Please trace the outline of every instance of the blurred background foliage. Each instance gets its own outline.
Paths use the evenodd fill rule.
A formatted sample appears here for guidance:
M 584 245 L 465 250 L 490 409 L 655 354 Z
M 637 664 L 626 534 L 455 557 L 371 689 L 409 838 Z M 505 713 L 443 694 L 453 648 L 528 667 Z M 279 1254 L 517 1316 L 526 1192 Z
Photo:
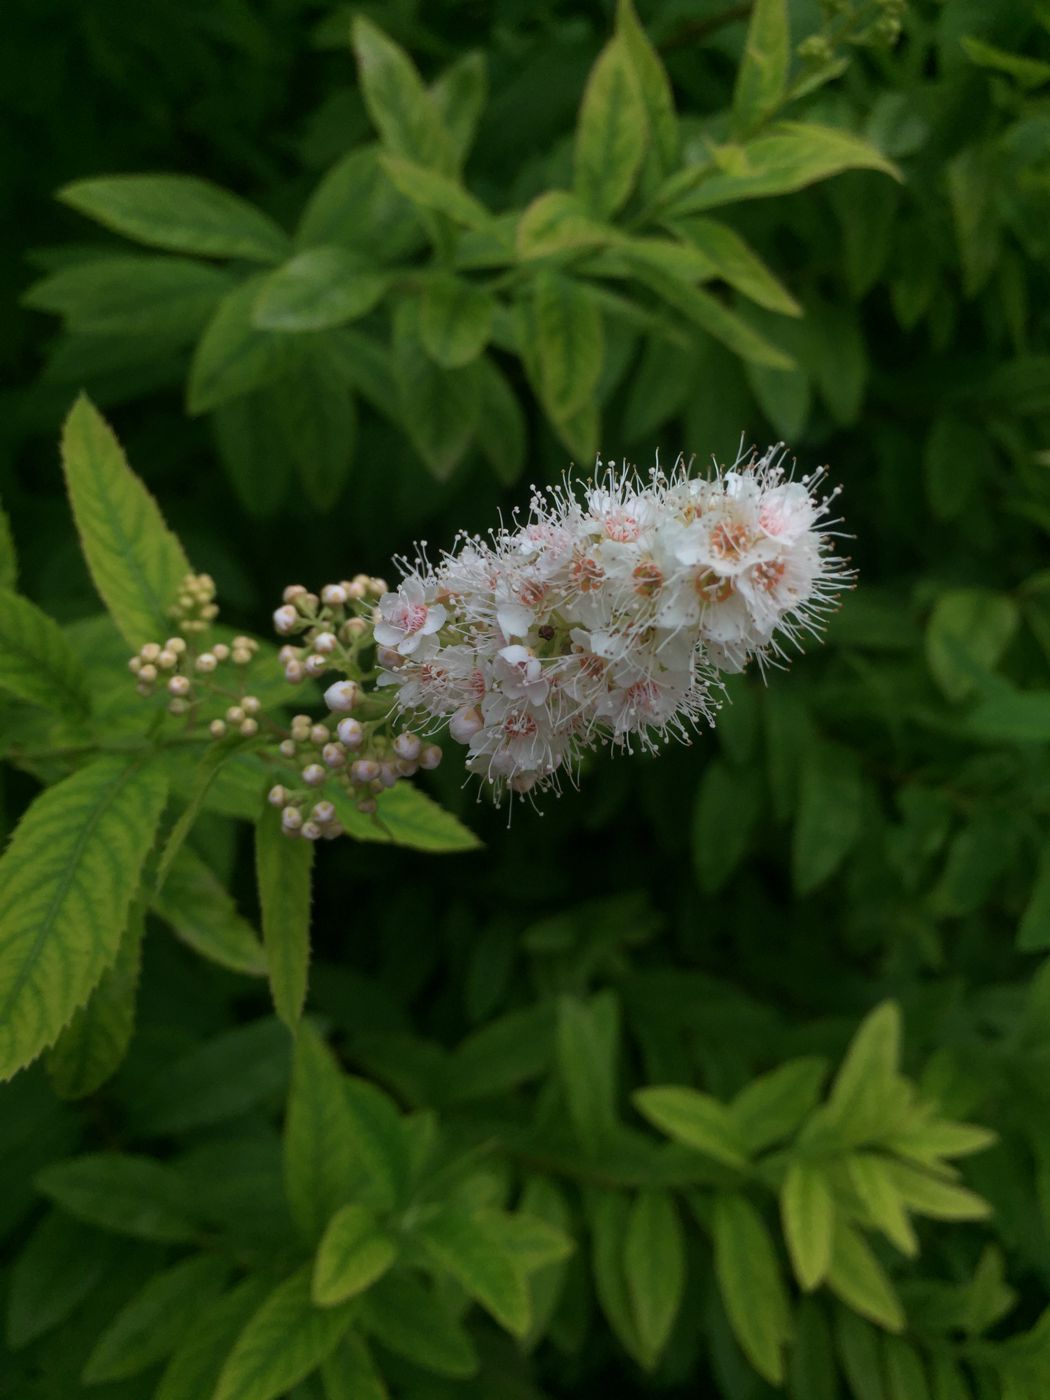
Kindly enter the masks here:
M 887 1306 L 793 1299 L 785 1381 L 796 1400 L 990 1396 L 1043 1398 L 1050 1387 L 1050 1345 L 1036 1328 L 1050 1278 L 1050 980 L 1050 764 L 1050 437 L 1050 5 L 1002 0 L 912 0 L 897 44 L 869 32 L 887 8 L 790 3 L 797 101 L 769 112 L 738 81 L 750 7 L 677 0 L 637 7 L 674 87 L 685 175 L 679 202 L 649 210 L 659 179 L 659 114 L 634 152 L 631 89 L 586 89 L 620 150 L 590 158 L 574 133 L 587 78 L 616 24 L 612 5 L 507 0 L 346 6 L 317 0 L 189 0 L 179 5 L 8 0 L 0 65 L 5 190 L 0 492 L 18 547 L 18 588 L 66 624 L 95 611 L 61 487 L 55 444 L 62 415 L 81 386 L 103 406 L 197 566 L 215 575 L 228 622 L 261 631 L 283 585 L 388 570 L 392 552 L 486 525 L 575 460 L 732 457 L 739 441 L 786 440 L 805 467 L 830 462 L 861 583 L 812 652 L 785 674 L 739 677 L 715 733 L 665 758 L 594 762 L 580 791 L 504 822 L 440 769 L 433 790 L 486 840 L 484 851 L 448 859 L 339 842 L 317 863 L 311 1005 L 350 1069 L 383 1085 L 409 1114 L 438 1110 L 448 1150 L 478 1154 L 471 1190 L 498 1201 L 522 1187 L 580 1246 L 544 1278 L 547 1338 L 524 1354 L 477 1325 L 481 1379 L 441 1381 L 396 1362 L 387 1380 L 404 1397 L 629 1394 L 765 1396 L 781 1372 L 781 1296 L 753 1305 L 773 1331 L 750 1337 L 720 1238 L 754 1240 L 754 1220 L 699 1218 L 667 1336 L 623 1281 L 623 1212 L 670 1184 L 643 1152 L 628 1095 L 641 1084 L 690 1083 L 724 1100 L 792 1056 L 841 1056 L 865 1013 L 888 997 L 903 1009 L 905 1071 L 944 1115 L 984 1123 L 998 1138 L 964 1173 L 995 1211 L 988 1223 L 922 1226 L 920 1263 L 884 1255 L 905 1304 L 907 1336 L 883 1337 Z M 26 1323 L 25 1276 L 12 1290 L 3 1386 L 19 1400 L 70 1394 L 100 1329 L 164 1260 L 159 1243 L 67 1238 L 61 1213 L 42 1219 L 33 1176 L 61 1157 L 106 1148 L 171 1157 L 249 1241 L 281 1233 L 275 1114 L 288 1083 L 288 1044 L 255 984 L 204 966 L 160 926 L 145 942 L 137 1028 L 128 1059 L 111 1084 L 80 1104 L 58 1103 L 39 1067 L 1 1089 L 0 1213 L 13 1259 L 49 1228 L 56 1253 L 90 1248 L 96 1273 L 46 1289 L 64 1345 Z M 205 258 L 176 228 L 200 190 L 137 187 L 134 211 L 107 177 L 146 171 L 204 178 L 252 203 Z M 747 154 L 780 116 L 840 133 L 818 173 L 755 197 Z M 207 866 L 252 915 L 251 852 L 231 819 L 206 812 L 193 839 Z M 8 827 L 37 789 L 16 767 L 3 780 Z M 129 1399 L 153 1393 L 143 1376 L 109 1380 L 85 1392 Z M 613 1121 L 635 1123 L 626 1145 L 601 1136 Z M 660 1207 L 633 1234 L 668 1235 Z M 962 1337 L 965 1374 L 947 1367 Z

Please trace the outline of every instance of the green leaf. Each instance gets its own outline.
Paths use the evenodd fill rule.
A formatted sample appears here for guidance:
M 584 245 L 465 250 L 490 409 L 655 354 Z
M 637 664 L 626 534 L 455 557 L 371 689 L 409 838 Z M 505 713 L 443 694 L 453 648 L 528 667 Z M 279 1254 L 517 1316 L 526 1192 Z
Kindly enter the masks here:
M 359 318 L 373 309 L 386 293 L 390 279 L 372 260 L 358 252 L 335 245 L 321 245 L 299 253 L 260 281 L 254 283 L 256 290 L 251 313 L 251 324 L 262 330 L 278 332 L 310 332 L 338 326 Z
M 741 1168 L 747 1165 L 741 1140 L 730 1112 L 725 1105 L 710 1096 L 688 1088 L 670 1085 L 643 1088 L 633 1094 L 632 1099 L 637 1109 L 648 1121 L 675 1140 L 729 1166 Z
M 878 1344 L 879 1336 L 868 1323 L 846 1308 L 836 1310 L 835 1323 L 835 1339 L 845 1375 L 856 1400 L 886 1400 L 886 1393 L 883 1386 Z
M 554 1016 L 550 1003 L 540 1002 L 488 1021 L 461 1043 L 451 1057 L 448 1066 L 448 1085 L 446 1097 L 449 1102 L 460 1103 L 501 1094 L 530 1079 L 537 1078 L 549 1069 L 553 1058 Z
M 478 445 L 502 485 L 509 486 L 516 482 L 524 465 L 526 448 L 526 429 L 524 415 L 516 394 L 501 371 L 489 356 L 483 356 L 479 362 L 481 405 L 476 431 Z
M 711 265 L 712 273 L 757 304 L 771 311 L 796 317 L 803 315 L 801 306 L 739 234 L 724 223 L 703 217 L 678 220 L 673 226 L 673 231 L 702 253 Z
M 50 1211 L 41 1220 L 11 1266 L 7 1305 L 6 1338 L 12 1351 L 23 1347 L 61 1324 L 84 1299 L 88 1297 L 113 1261 L 116 1251 L 113 1239 L 86 1227 L 59 1211 Z
M 377 1206 L 389 1208 L 404 1200 L 410 1169 L 409 1142 L 404 1124 L 393 1102 L 378 1088 L 364 1080 L 350 1076 L 344 1078 L 344 1095 L 352 1126 L 352 1137 L 356 1157 L 368 1175 L 375 1193 Z
M 282 333 L 259 329 L 254 320 L 256 303 L 266 278 L 264 274 L 258 274 L 245 281 L 223 298 L 197 344 L 190 367 L 187 391 L 187 412 L 193 417 L 269 384 L 283 373 L 291 356 L 290 342 Z
M 67 487 L 84 554 L 95 586 L 126 641 L 136 649 L 146 642 L 163 640 L 170 628 L 169 610 L 190 567 L 179 541 L 167 527 L 154 500 L 129 465 L 112 430 L 85 396 L 79 396 L 66 420 L 62 440 L 62 457 Z
M 996 465 L 995 456 L 988 434 L 977 425 L 967 422 L 956 411 L 937 415 L 926 438 L 923 460 L 926 495 L 933 513 L 939 520 L 955 520 L 966 512 L 976 492 L 983 488 L 994 474 Z
M 392 1272 L 379 1280 L 362 1298 L 359 1305 L 359 1317 L 364 1328 L 389 1350 L 426 1370 L 455 1379 L 469 1378 L 477 1372 L 479 1361 L 470 1336 L 440 1296 L 406 1274 Z
M 939 597 L 931 615 L 926 633 L 926 659 L 931 673 L 948 699 L 955 702 L 965 699 L 977 689 L 983 675 L 994 669 L 1016 633 L 1019 621 L 1017 605 L 1010 597 L 983 589 L 971 588 L 948 591 Z
M 849 1307 L 888 1331 L 896 1333 L 904 1329 L 905 1317 L 895 1290 L 859 1231 L 839 1219 L 836 1223 L 831 1264 L 827 1277 L 828 1287 Z
M 241 1331 L 223 1367 L 213 1400 L 275 1400 L 308 1376 L 334 1351 L 351 1321 L 352 1305 L 326 1309 L 315 1308 L 310 1301 L 310 1270 L 307 1266 L 288 1278 L 274 1290 Z
M 423 243 L 422 227 L 411 203 L 397 191 L 380 163 L 380 148 L 374 144 L 352 150 L 328 171 L 309 199 L 301 217 L 295 240 L 297 249 L 333 244 L 367 254 L 383 263 L 394 262 L 415 252 Z
M 90 707 L 87 676 L 57 623 L 27 599 L 0 587 L 0 688 L 30 702 L 72 717 L 85 715 Z
M 605 993 L 586 1001 L 566 996 L 559 1001 L 556 1042 L 557 1058 L 562 1087 L 579 1141 L 588 1152 L 597 1153 L 617 1127 L 616 1076 L 619 1045 L 619 1009 L 613 994 Z
M 889 1105 L 896 1094 L 901 1028 L 899 1009 L 893 1001 L 885 1001 L 869 1013 L 858 1029 L 832 1085 L 826 1112 L 838 1140 L 851 1145 L 887 1129 Z
M 793 1400 L 839 1400 L 838 1374 L 833 1351 L 831 1334 L 824 1309 L 812 1299 L 802 1299 L 796 1312 L 794 1324 L 794 1338 L 789 1357 L 788 1391 Z
M 584 204 L 601 217 L 617 212 L 631 194 L 648 143 L 648 119 L 639 81 L 625 41 L 617 35 L 605 46 L 590 73 L 584 91 L 576 132 L 574 158 L 575 187 Z
M 13 591 L 16 586 L 18 572 L 15 546 L 9 518 L 1 505 L 0 507 L 0 587 Z
M 969 299 L 985 286 L 1000 258 L 1001 246 L 999 209 L 1002 157 L 999 143 L 996 139 L 967 145 L 946 165 L 945 174 L 962 271 L 963 295 Z
M 378 1228 L 374 1213 L 360 1202 L 352 1202 L 340 1207 L 329 1221 L 319 1244 L 313 1270 L 311 1295 L 317 1306 L 328 1307 L 341 1303 L 367 1289 L 392 1266 L 398 1255 L 397 1244 L 388 1234 Z
M 124 1060 L 134 1029 L 144 921 L 140 904 L 132 910 L 122 937 L 115 961 L 103 974 L 85 1006 L 79 1009 L 62 1032 L 47 1057 L 47 1072 L 56 1094 L 63 1099 L 79 1099 L 93 1093 L 110 1078 Z
M 326 1400 L 389 1400 L 388 1392 L 364 1341 L 356 1331 L 350 1330 L 344 1336 L 337 1347 L 322 1364 L 322 1375 Z
M 987 1201 L 966 1188 L 950 1182 L 919 1167 L 904 1162 L 888 1161 L 887 1168 L 891 1181 L 907 1206 L 917 1213 L 937 1220 L 958 1221 L 986 1219 L 991 1213 L 991 1208 Z
M 199 1232 L 185 1185 L 172 1168 L 152 1159 L 113 1152 L 87 1154 L 45 1167 L 36 1177 L 36 1187 L 73 1217 L 110 1231 L 146 1240 L 175 1243 L 194 1242 Z
M 548 412 L 556 419 L 562 419 L 581 409 L 593 395 L 601 372 L 603 353 L 602 317 L 597 305 L 578 282 L 552 271 L 542 270 L 534 277 L 524 349 L 534 367 L 537 390 Z
M 959 42 L 971 61 L 980 67 L 1004 73 L 1015 79 L 1022 88 L 1033 89 L 1050 81 L 1050 63 L 1031 57 L 1009 52 L 975 37 L 963 36 Z
M 377 26 L 360 13 L 353 18 L 352 41 L 357 63 L 362 95 L 367 111 L 385 146 L 393 154 L 424 165 L 440 165 L 447 156 L 447 139 L 437 107 L 408 55 Z
M 231 896 L 205 861 L 190 848 L 184 846 L 174 860 L 163 887 L 152 899 L 152 909 L 169 925 L 179 938 L 203 956 L 229 970 L 251 976 L 265 976 L 267 971 L 266 955 L 256 932 L 238 912 Z
M 21 300 L 27 307 L 64 316 L 69 329 L 78 334 L 161 337 L 190 342 L 199 334 L 221 296 L 231 288 L 231 277 L 219 268 L 187 258 L 140 255 L 98 257 L 60 269 L 30 287 Z
M 395 319 L 393 349 L 403 426 L 424 463 L 439 481 L 447 481 L 465 454 L 473 436 L 480 409 L 480 380 L 476 363 L 452 370 L 438 366 L 424 348 L 421 340 L 417 308 L 406 300 L 398 307 Z M 390 794 L 408 786 L 400 783 Z
M 676 312 L 727 346 L 744 360 L 776 369 L 791 369 L 794 365 L 792 358 L 770 342 L 715 296 L 664 269 L 649 252 L 643 258 L 637 244 L 623 250 L 623 256 L 628 259 L 638 280 L 653 291 Z M 686 252 L 685 245 L 667 244 L 662 256 L 665 260 L 673 247 Z
M 117 956 L 133 897 L 165 803 L 166 783 L 157 769 L 114 757 L 100 758 L 40 795 L 25 814 L 0 862 L 0 1079 L 8 1078 L 53 1043 Z
M 433 1263 L 446 1272 L 504 1328 L 520 1338 L 527 1332 L 531 1323 L 530 1298 L 523 1273 L 500 1232 L 492 1228 L 484 1213 L 456 1206 L 447 1206 L 415 1228 L 413 1234 Z
M 734 127 L 739 135 L 746 135 L 762 124 L 782 103 L 785 95 L 790 57 L 790 33 L 787 0 L 756 0 L 750 18 L 742 61 L 738 70 L 733 97 L 733 113 Z
M 355 403 L 339 365 L 323 346 L 305 348 L 270 390 L 279 430 L 286 441 L 288 457 L 294 465 L 310 502 L 320 511 L 329 510 L 338 500 L 343 491 L 351 469 L 357 423 Z
M 900 1192 L 896 1188 L 890 1168 L 892 1164 L 887 1159 L 873 1153 L 851 1153 L 846 1160 L 849 1179 L 873 1225 L 883 1233 L 885 1237 L 906 1255 L 913 1256 L 918 1252 L 918 1244 Z
M 617 0 L 616 34 L 627 60 L 633 70 L 644 109 L 650 140 L 642 180 L 643 190 L 651 183 L 655 184 L 677 167 L 679 159 L 679 133 L 671 84 L 660 58 L 639 20 L 632 0 Z
M 453 274 L 437 274 L 426 281 L 420 307 L 419 326 L 422 343 L 436 363 L 448 369 L 458 368 L 476 359 L 488 343 L 495 306 L 493 299 L 485 289 Z
M 627 1352 L 641 1365 L 650 1364 L 637 1330 L 626 1273 L 624 1244 L 629 1214 L 629 1203 L 622 1192 L 592 1187 L 585 1197 L 589 1225 L 592 1238 L 592 1267 L 595 1293 L 604 1314 L 618 1340 Z
M 1050 948 L 1050 843 L 1041 854 L 1034 884 L 1023 912 L 1018 930 L 1016 946 L 1020 952 L 1039 952 Z
M 862 794 L 861 777 L 854 752 L 822 743 L 811 748 L 802 772 L 792 848 L 792 874 L 796 891 L 801 895 L 809 894 L 830 878 L 852 848 L 861 832 Z
M 146 245 L 208 257 L 226 257 L 268 263 L 281 259 L 287 247 L 287 235 L 269 217 L 241 198 L 207 181 L 184 175 L 124 175 L 76 181 L 58 190 L 58 199 L 113 231 Z
M 791 1135 L 816 1105 L 827 1070 L 826 1061 L 815 1057 L 806 1057 L 790 1061 L 770 1072 L 755 1079 L 740 1092 L 728 1108 L 737 1133 L 748 1153 L 758 1152 Z
M 980 701 L 967 716 L 967 728 L 971 734 L 984 739 L 1022 744 L 1039 744 L 1050 741 L 1050 690 L 1035 690 L 1017 691 L 1007 688 Z
M 325 1043 L 308 1021 L 301 1024 L 297 1035 L 284 1138 L 284 1169 L 286 1193 L 292 1215 L 307 1241 L 312 1244 L 320 1237 L 331 1216 L 352 1197 L 355 1185 L 355 1137 L 353 1121 L 348 1111 L 342 1071 Z
M 791 1334 L 789 1304 L 779 1266 L 768 1231 L 754 1206 L 742 1195 L 723 1193 L 716 1197 L 713 1214 L 715 1269 L 719 1287 L 733 1331 L 747 1358 L 763 1378 L 775 1385 L 782 1384 L 784 1375 L 783 1347 Z
M 616 237 L 614 229 L 592 218 L 576 196 L 565 191 L 553 190 L 539 195 L 523 211 L 517 224 L 516 243 L 517 257 L 523 262 L 565 254 L 570 256 L 585 250 L 603 247 Z
M 515 1220 L 527 1219 L 532 1230 L 540 1220 L 551 1236 L 560 1236 L 569 1247 L 556 1259 L 551 1248 L 548 1262 L 533 1270 L 533 1261 L 538 1255 L 538 1249 L 523 1264 L 529 1271 L 530 1304 L 534 1323 L 524 1341 L 526 1348 L 532 1347 L 547 1333 L 565 1288 L 567 1272 L 566 1256 L 574 1246 L 571 1236 L 572 1222 L 568 1205 L 561 1187 L 546 1176 L 533 1175 L 526 1181 L 520 1200 L 520 1213 Z
M 961 1368 L 950 1356 L 933 1356 L 930 1361 L 933 1400 L 972 1400 L 972 1393 L 964 1378 Z
M 430 96 L 445 126 L 455 165 L 461 166 L 470 151 L 488 93 L 487 58 L 483 51 L 466 52 L 439 75 L 430 88 Z
M 262 934 L 272 995 L 277 1013 L 293 1033 L 298 1025 L 306 995 L 310 949 L 310 914 L 313 843 L 286 837 L 273 812 L 266 812 L 256 825 L 255 842 L 256 875 L 262 914 Z
M 471 229 L 485 229 L 492 223 L 493 215 L 454 178 L 415 162 L 388 155 L 380 157 L 380 164 L 396 189 L 414 205 L 448 217 L 455 223 Z
M 685 1283 L 685 1251 L 682 1227 L 670 1193 L 658 1190 L 641 1190 L 631 1204 L 624 1244 L 624 1267 L 637 1333 L 650 1365 L 654 1365 L 666 1346 L 681 1304 Z
M 668 180 L 658 196 L 671 219 L 739 201 L 790 193 L 849 169 L 875 169 L 901 179 L 898 168 L 867 141 L 835 128 L 800 122 L 784 122 L 738 149 L 740 160 L 727 170 L 688 166 Z
M 700 888 L 706 893 L 715 893 L 728 882 L 746 855 L 762 811 L 763 795 L 760 778 L 753 770 L 732 768 L 715 758 L 706 767 L 697 795 L 692 831 L 693 857 Z
M 395 787 L 380 795 L 378 802 L 377 820 L 393 843 L 421 851 L 450 854 L 479 849 L 481 841 L 452 814 L 447 811 L 420 789 L 408 783 L 398 783 Z
M 218 455 L 241 508 L 252 518 L 271 519 L 281 508 L 286 498 L 293 468 L 283 426 L 278 419 L 271 394 L 263 389 L 223 403 L 211 413 L 210 422 Z
M 265 1276 L 256 1274 L 248 1277 L 210 1306 L 205 1314 L 197 1317 L 171 1357 L 153 1396 L 155 1400 L 210 1400 L 221 1369 L 237 1337 L 266 1294 L 267 1282 Z
M 927 1385 L 925 1371 L 918 1352 L 911 1344 L 898 1337 L 888 1336 L 882 1340 L 883 1357 L 888 1390 L 891 1400 L 930 1400 L 930 1391 Z
M 188 1328 L 200 1314 L 208 1312 L 220 1291 L 227 1270 L 222 1261 L 211 1255 L 195 1255 L 156 1274 L 120 1311 L 98 1339 L 87 1360 L 82 1373 L 83 1383 L 89 1386 L 139 1375 L 165 1358 L 178 1346 Z
M 785 1238 L 796 1277 L 804 1290 L 811 1291 L 823 1281 L 830 1267 L 835 1219 L 835 1208 L 825 1173 L 819 1166 L 804 1159 L 796 1159 L 790 1163 L 781 1191 L 780 1203 Z

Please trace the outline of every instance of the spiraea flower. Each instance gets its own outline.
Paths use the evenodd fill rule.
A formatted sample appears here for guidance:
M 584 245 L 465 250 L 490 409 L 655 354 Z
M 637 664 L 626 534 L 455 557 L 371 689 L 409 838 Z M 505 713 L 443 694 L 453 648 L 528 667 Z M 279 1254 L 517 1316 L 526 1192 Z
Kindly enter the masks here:
M 543 790 L 575 776 L 582 753 L 601 744 L 654 751 L 671 738 L 687 739 L 698 725 L 712 723 L 720 701 L 722 674 L 782 662 L 807 633 L 814 633 L 853 573 L 832 551 L 830 506 L 836 492 L 821 495 L 824 470 L 795 478 L 780 444 L 759 455 L 752 451 L 708 477 L 692 476 L 681 460 L 669 474 L 658 467 L 642 478 L 633 468 L 600 462 L 594 479 L 534 493 L 528 518 L 485 537 L 464 537 L 433 566 L 422 552 L 398 586 L 380 597 L 374 620 L 382 686 L 393 687 L 395 710 L 405 722 L 431 732 L 446 724 L 453 739 L 467 746 L 466 766 L 500 794 Z

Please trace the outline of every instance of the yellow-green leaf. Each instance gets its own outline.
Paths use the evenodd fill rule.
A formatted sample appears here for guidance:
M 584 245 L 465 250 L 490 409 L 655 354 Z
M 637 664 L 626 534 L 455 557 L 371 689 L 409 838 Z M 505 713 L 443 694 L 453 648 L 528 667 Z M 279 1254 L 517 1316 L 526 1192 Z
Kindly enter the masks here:
M 835 1225 L 835 1208 L 825 1172 L 817 1165 L 801 1158 L 790 1163 L 781 1191 L 780 1203 L 785 1238 L 794 1271 L 801 1286 L 808 1291 L 817 1287 L 823 1280 L 830 1266 Z
M 343 324 L 363 316 L 377 304 L 387 290 L 390 278 L 368 258 L 352 250 L 334 245 L 321 245 L 303 251 L 266 276 L 257 286 L 252 309 L 252 322 L 258 328 L 269 331 L 297 332 L 322 330 Z
M 256 871 L 262 914 L 262 931 L 271 990 L 278 1015 L 294 1031 L 301 1015 L 306 993 L 310 947 L 310 918 L 311 876 L 314 850 L 311 841 L 286 838 L 274 813 L 268 812 L 257 822 L 255 843 Z
M 576 132 L 575 153 L 575 188 L 585 205 L 599 215 L 606 216 L 620 209 L 631 193 L 645 152 L 648 138 L 648 121 L 637 75 L 622 37 L 616 37 L 606 45 L 592 69 L 585 88 Z
M 719 1287 L 732 1328 L 746 1356 L 762 1377 L 774 1385 L 780 1385 L 784 1377 L 783 1348 L 791 1333 L 788 1298 L 771 1238 L 757 1210 L 744 1195 L 724 1193 L 716 1198 L 713 1215 L 715 1267 Z

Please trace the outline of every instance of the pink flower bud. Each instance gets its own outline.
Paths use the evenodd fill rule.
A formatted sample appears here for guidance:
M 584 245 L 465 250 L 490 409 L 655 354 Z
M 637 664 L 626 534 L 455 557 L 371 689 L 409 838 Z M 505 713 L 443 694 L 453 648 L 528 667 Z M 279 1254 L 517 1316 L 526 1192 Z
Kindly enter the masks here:
M 304 782 L 309 786 L 319 786 L 323 784 L 327 777 L 327 773 L 324 767 L 317 763 L 313 763 L 308 765 L 303 769 L 302 776 Z
M 300 829 L 300 835 L 307 840 L 314 841 L 320 839 L 323 834 L 322 829 L 317 823 L 311 820 L 305 821 Z
M 318 722 L 310 727 L 308 736 L 311 742 L 320 747 L 330 740 L 330 733 L 326 725 Z
M 349 680 L 334 683 L 325 691 L 324 698 L 327 705 L 331 711 L 345 713 L 353 709 L 358 702 L 360 694 L 360 689 L 356 682 Z
M 389 789 L 396 785 L 398 780 L 401 775 L 398 770 L 396 764 L 388 761 L 383 763 L 380 768 L 379 780 L 384 788 Z
M 220 719 L 215 719 L 209 725 L 209 731 L 213 738 L 219 739 L 225 736 L 226 732 L 226 725 L 224 721 Z
M 331 742 L 323 746 L 322 753 L 323 762 L 330 768 L 342 767 L 346 762 L 346 753 L 342 744 Z
M 216 658 L 212 653 L 206 652 L 196 658 L 194 665 L 195 670 L 203 674 L 207 674 L 213 672 L 216 668 L 218 663 Z
M 329 607 L 341 607 L 347 600 L 347 593 L 341 584 L 328 584 L 321 590 L 321 598 L 324 604 Z
M 273 615 L 273 623 L 275 631 L 280 635 L 288 635 L 295 629 L 298 622 L 298 614 L 295 608 L 289 604 L 287 604 L 276 609 Z
M 288 806 L 283 809 L 281 819 L 283 828 L 287 831 L 294 831 L 300 828 L 303 820 L 301 812 L 296 808 L 292 806 Z
M 254 737 L 258 732 L 259 727 L 257 721 L 253 718 L 247 717 L 239 724 L 239 733 L 244 737 Z
M 285 788 L 278 784 L 270 789 L 267 796 L 267 800 L 271 806 L 283 807 L 286 801 L 287 795 Z
M 313 650 L 321 656 L 326 656 L 334 652 L 338 644 L 335 634 L 329 631 L 324 631 L 317 634 L 313 640 Z
M 292 739 L 281 740 L 279 747 L 280 754 L 287 758 L 294 758 L 296 754 L 297 748 L 295 741 Z
M 307 593 L 306 586 L 299 584 L 293 584 L 286 587 L 283 591 L 282 598 L 285 603 L 292 603 L 299 597 Z
M 314 805 L 311 811 L 311 818 L 320 825 L 324 825 L 331 821 L 335 815 L 335 808 L 333 802 L 324 800 Z
M 437 768 L 441 763 L 443 756 L 442 750 L 436 745 L 432 744 L 426 746 L 422 751 L 419 758 L 419 766 L 425 770 L 432 770 Z
M 351 776 L 354 783 L 361 784 L 366 784 L 375 780 L 380 776 L 380 765 L 373 759 L 361 759 L 355 761 L 351 766 Z
M 422 743 L 419 737 L 412 733 L 406 731 L 397 735 L 393 745 L 395 753 L 401 758 L 410 761 L 414 761 L 419 757 L 422 747 Z
M 303 664 L 297 660 L 291 660 L 285 665 L 284 672 L 286 681 L 293 684 L 298 684 L 304 679 L 305 671 Z
M 167 688 L 170 694 L 177 697 L 184 697 L 189 693 L 191 686 L 188 678 L 181 675 L 177 675 L 170 678 L 167 684 Z
M 340 740 L 348 749 L 355 749 L 361 746 L 364 738 L 364 731 L 360 722 L 351 716 L 338 721 L 337 732 Z
M 312 654 L 308 656 L 303 664 L 306 674 L 311 677 L 316 678 L 323 674 L 328 668 L 328 663 L 324 657 L 316 654 Z

